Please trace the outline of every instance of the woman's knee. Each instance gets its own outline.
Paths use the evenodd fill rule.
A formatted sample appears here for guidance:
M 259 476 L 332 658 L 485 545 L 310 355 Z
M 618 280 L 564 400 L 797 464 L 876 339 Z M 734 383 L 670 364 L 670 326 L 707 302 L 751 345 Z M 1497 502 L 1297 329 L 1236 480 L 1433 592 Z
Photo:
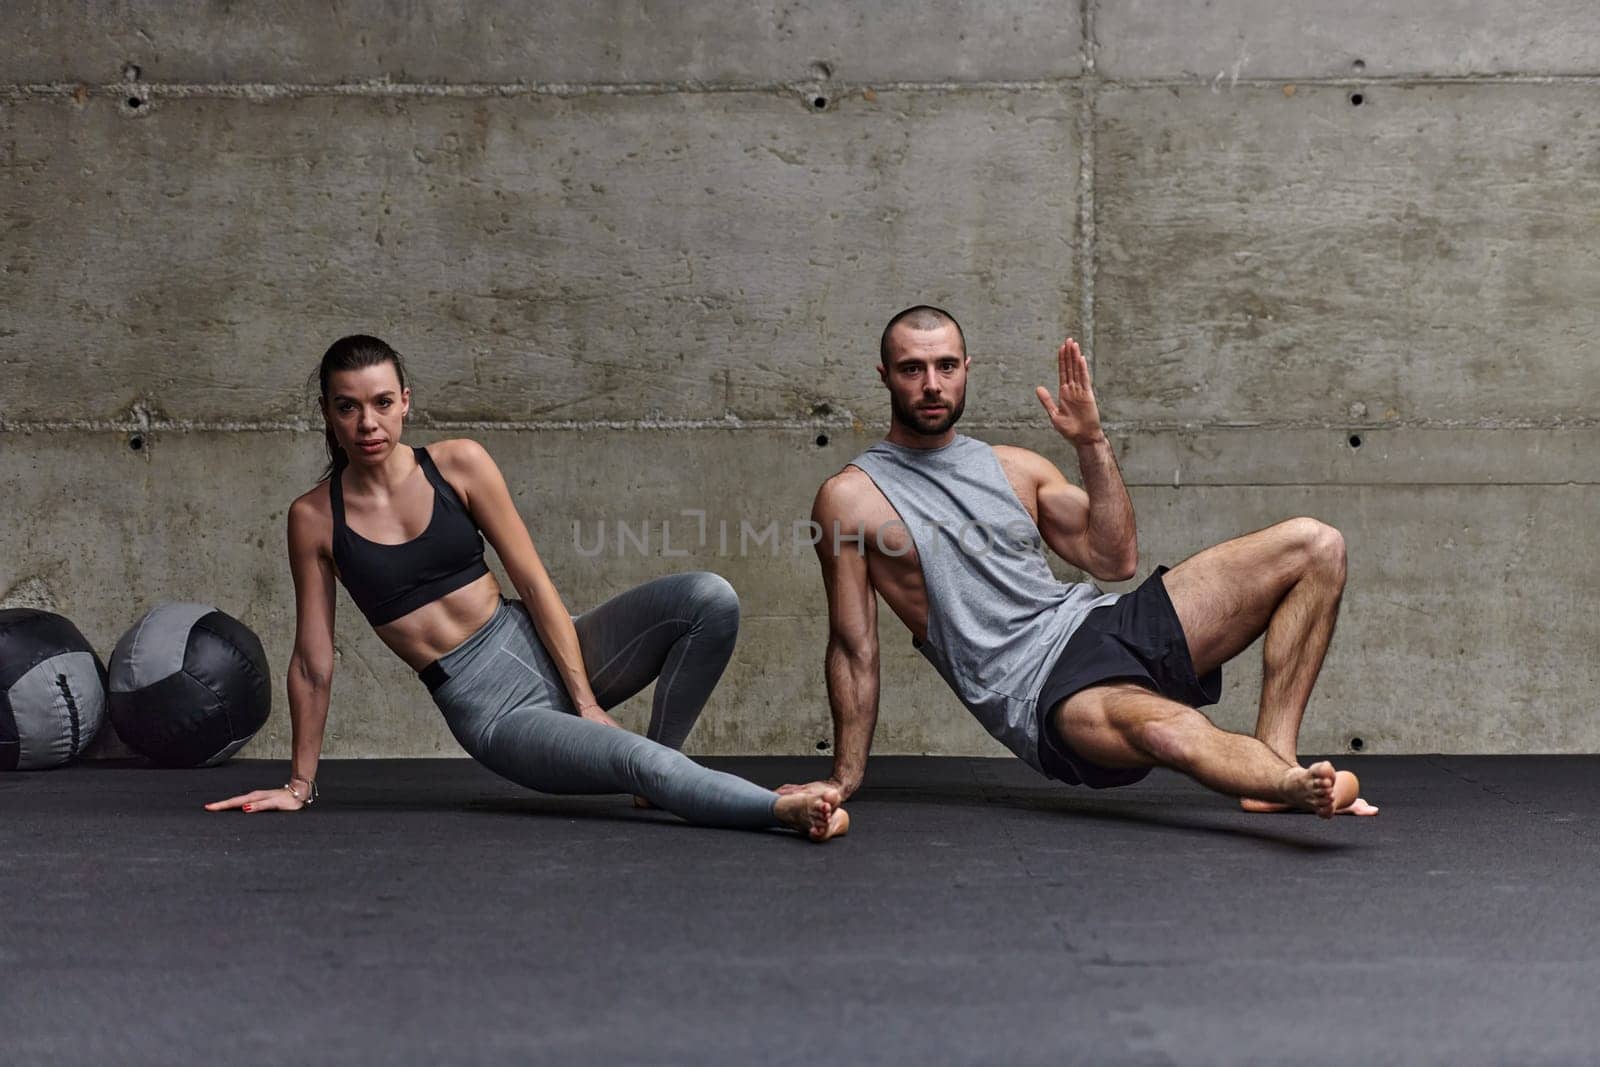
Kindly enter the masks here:
M 734 587 L 723 577 L 712 572 L 693 572 L 684 576 L 686 580 L 684 594 L 686 607 L 697 622 L 704 626 L 716 626 L 736 632 L 740 622 L 740 602 Z
M 683 769 L 682 765 L 691 762 L 682 753 L 657 743 L 643 739 L 644 744 L 630 746 L 624 757 L 627 778 L 637 790 L 648 795 L 657 795 L 677 776 L 681 775 Z

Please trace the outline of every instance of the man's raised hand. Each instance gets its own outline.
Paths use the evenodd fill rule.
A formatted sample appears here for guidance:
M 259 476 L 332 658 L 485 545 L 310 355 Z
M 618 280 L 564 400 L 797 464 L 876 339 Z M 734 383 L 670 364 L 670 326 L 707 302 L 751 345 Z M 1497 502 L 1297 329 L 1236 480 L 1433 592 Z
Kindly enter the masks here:
M 1075 444 L 1092 444 L 1103 436 L 1098 408 L 1091 385 L 1087 361 L 1078 345 L 1071 337 L 1058 350 L 1059 393 L 1055 398 L 1044 386 L 1036 388 L 1036 394 L 1055 428 L 1063 437 Z

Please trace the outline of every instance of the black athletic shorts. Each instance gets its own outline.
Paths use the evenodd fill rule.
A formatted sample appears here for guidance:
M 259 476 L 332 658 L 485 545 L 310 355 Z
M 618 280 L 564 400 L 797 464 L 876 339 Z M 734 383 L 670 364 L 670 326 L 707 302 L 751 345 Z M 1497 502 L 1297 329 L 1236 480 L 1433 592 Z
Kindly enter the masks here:
M 1138 588 L 1110 604 L 1091 611 L 1071 638 L 1048 675 L 1038 701 L 1040 761 L 1047 775 L 1067 783 L 1102 788 L 1131 784 L 1147 776 L 1150 768 L 1106 768 L 1075 753 L 1053 725 L 1051 711 L 1063 700 L 1084 689 L 1113 681 L 1132 682 L 1193 708 L 1217 703 L 1221 690 L 1220 668 L 1197 679 L 1181 625 L 1161 577 L 1169 568 L 1160 565 Z

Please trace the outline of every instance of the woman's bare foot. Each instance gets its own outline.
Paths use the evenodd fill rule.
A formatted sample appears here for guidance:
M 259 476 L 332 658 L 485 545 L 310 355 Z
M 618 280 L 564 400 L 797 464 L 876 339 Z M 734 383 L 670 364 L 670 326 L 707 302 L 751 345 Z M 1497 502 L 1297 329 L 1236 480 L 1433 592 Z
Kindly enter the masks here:
M 833 788 L 799 791 L 778 797 L 776 813 L 781 822 L 806 835 L 813 841 L 820 842 L 847 832 L 849 824 L 848 814 L 839 805 L 842 799 L 840 791 Z
M 1337 770 L 1334 789 L 1334 813 L 1361 816 L 1378 815 L 1379 808 L 1368 803 L 1359 796 L 1360 783 L 1355 774 L 1345 770 Z M 1282 803 L 1243 797 L 1239 803 L 1244 811 L 1254 813 L 1282 813 L 1292 810 L 1290 806 Z
M 1330 762 L 1321 761 L 1308 768 L 1292 767 L 1285 771 L 1280 786 L 1280 795 L 1283 802 L 1293 807 L 1310 811 L 1326 820 L 1334 815 L 1334 801 L 1335 771 Z

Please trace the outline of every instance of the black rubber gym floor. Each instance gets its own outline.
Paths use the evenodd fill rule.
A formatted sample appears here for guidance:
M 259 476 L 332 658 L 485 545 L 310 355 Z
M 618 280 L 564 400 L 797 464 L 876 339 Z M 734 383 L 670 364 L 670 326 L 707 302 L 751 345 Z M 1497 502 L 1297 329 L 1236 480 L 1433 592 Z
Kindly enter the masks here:
M 875 758 L 848 837 L 819 847 L 789 835 L 695 829 L 617 798 L 552 798 L 521 791 L 465 760 L 324 762 L 322 803 L 299 815 L 204 813 L 201 802 L 281 780 L 283 763 L 236 762 L 219 770 L 178 772 L 98 765 L 0 777 L 0 1059 L 7 1063 L 269 1064 L 348 1063 L 1591 1063 L 1600 1058 L 1600 858 L 1592 816 L 1600 758 L 1346 757 L 1383 813 L 1372 819 L 1247 815 L 1178 776 L 1159 772 L 1139 786 L 1100 794 L 1050 785 L 1014 760 Z M 820 772 L 820 759 L 708 760 L 770 785 Z

